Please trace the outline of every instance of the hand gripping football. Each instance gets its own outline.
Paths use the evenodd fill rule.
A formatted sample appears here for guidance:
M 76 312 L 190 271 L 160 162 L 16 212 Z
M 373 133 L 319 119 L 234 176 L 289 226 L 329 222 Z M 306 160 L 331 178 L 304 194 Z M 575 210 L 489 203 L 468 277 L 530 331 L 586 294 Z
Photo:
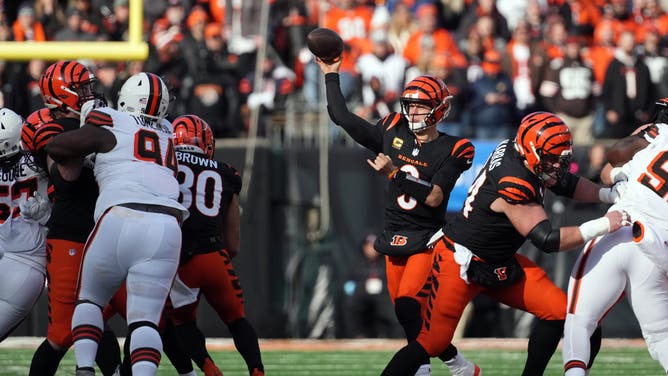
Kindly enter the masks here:
M 307 45 L 310 51 L 317 57 L 327 64 L 331 64 L 339 60 L 344 48 L 344 43 L 340 36 L 333 30 L 325 28 L 316 28 L 307 35 Z

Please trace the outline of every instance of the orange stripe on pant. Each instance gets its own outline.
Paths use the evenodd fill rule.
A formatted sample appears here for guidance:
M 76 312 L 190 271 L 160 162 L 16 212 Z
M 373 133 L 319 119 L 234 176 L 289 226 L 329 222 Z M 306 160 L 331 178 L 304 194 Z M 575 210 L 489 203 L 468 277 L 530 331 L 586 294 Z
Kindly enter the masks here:
M 386 256 L 386 270 L 388 290 L 391 299 L 393 303 L 398 297 L 409 297 L 416 298 L 423 307 L 426 300 L 426 296 L 423 298 L 418 295 L 425 285 L 430 275 L 433 261 L 433 249 L 428 249 L 422 252 L 408 256 Z
M 525 275 L 523 279 L 511 286 L 495 289 L 489 289 L 475 283 L 467 284 L 460 276 L 460 267 L 454 260 L 454 253 L 446 247 L 444 241 L 439 241 L 434 250 L 435 254 L 432 289 L 430 293 L 425 315 L 423 327 L 417 340 L 432 357 L 437 356 L 450 344 L 455 330 L 464 309 L 469 302 L 479 293 L 483 293 L 506 305 L 532 313 L 541 319 L 550 320 L 565 320 L 567 298 L 564 292 L 551 281 L 539 266 L 524 256 L 516 254 L 515 257 L 523 268 Z
M 184 265 L 180 266 L 177 272 L 182 281 L 191 288 L 200 288 L 202 294 L 206 297 L 207 301 L 218 314 L 225 324 L 229 324 L 240 318 L 245 316 L 242 287 L 226 250 L 208 253 L 196 255 Z M 177 325 L 196 319 L 196 311 L 199 300 L 195 303 L 175 309 L 171 312 L 172 321 Z

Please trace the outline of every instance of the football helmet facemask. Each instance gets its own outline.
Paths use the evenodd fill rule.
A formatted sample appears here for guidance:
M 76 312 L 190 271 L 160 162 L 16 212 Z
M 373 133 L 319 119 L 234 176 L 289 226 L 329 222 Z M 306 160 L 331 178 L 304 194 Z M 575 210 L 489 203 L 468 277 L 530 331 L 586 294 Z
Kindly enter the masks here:
M 402 114 L 408 119 L 409 128 L 414 132 L 419 132 L 429 127 L 434 126 L 443 119 L 447 117 L 450 111 L 451 107 L 450 101 L 452 97 L 445 83 L 440 79 L 434 76 L 428 75 L 421 75 L 409 82 L 402 94 L 400 100 Z M 415 104 L 421 105 L 428 108 L 426 115 L 422 121 L 416 122 L 412 121 L 413 117 L 418 114 L 410 114 L 410 107 Z
M 119 92 L 118 105 L 118 110 L 124 112 L 145 117 L 151 120 L 159 122 L 164 118 L 167 113 L 170 101 L 170 96 L 167 87 L 161 78 L 153 73 L 145 72 L 140 72 L 128 78 L 122 86 Z
M 568 127 L 558 116 L 548 112 L 535 112 L 527 115 L 522 119 L 515 140 L 515 146 L 524 162 L 525 166 L 539 177 L 541 181 L 549 185 L 554 185 L 567 172 L 572 154 L 572 136 Z
M 195 152 L 204 154 L 209 159 L 213 158 L 214 148 L 214 143 L 212 131 L 208 124 L 202 119 L 195 115 L 183 115 L 175 119 L 172 123 L 174 131 L 174 144 L 176 150 Z

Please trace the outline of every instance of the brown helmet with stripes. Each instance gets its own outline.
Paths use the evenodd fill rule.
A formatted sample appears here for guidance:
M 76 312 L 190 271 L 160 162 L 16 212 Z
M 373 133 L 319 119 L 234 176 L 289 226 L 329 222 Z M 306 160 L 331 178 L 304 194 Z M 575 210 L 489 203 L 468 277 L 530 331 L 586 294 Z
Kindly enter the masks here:
M 74 61 L 69 61 L 65 60 L 54 63 L 47 68 L 39 81 L 39 85 L 41 93 L 45 106 L 50 109 L 55 109 L 65 112 L 73 112 L 78 115 L 82 105 L 87 101 L 97 98 L 104 99 L 102 94 L 93 92 L 92 85 L 95 81 L 94 75 L 82 64 Z
M 408 83 L 401 96 L 400 101 L 402 114 L 408 119 L 409 127 L 413 132 L 419 132 L 429 127 L 434 126 L 448 115 L 451 107 L 450 100 L 452 97 L 446 85 L 440 78 L 430 75 L 423 75 L 417 77 Z M 430 109 L 423 120 L 418 122 L 412 121 L 412 116 L 409 112 L 409 107 L 415 104 L 423 105 Z
M 165 84 L 161 78 L 153 73 L 145 72 L 140 72 L 128 78 L 122 86 L 119 92 L 118 105 L 118 110 L 124 112 L 144 117 L 154 121 L 161 121 L 167 113 L 170 100 L 169 92 Z
M 209 159 L 213 158 L 214 148 L 214 143 L 212 131 L 206 121 L 195 115 L 184 115 L 176 118 L 172 123 L 174 131 L 174 144 L 176 150 L 196 152 L 204 154 Z
M 535 173 L 544 182 L 550 182 L 554 184 L 566 171 L 569 166 L 569 161 L 572 154 L 572 136 L 569 129 L 561 118 L 550 112 L 534 112 L 525 116 L 521 122 L 515 140 L 516 148 L 528 169 Z

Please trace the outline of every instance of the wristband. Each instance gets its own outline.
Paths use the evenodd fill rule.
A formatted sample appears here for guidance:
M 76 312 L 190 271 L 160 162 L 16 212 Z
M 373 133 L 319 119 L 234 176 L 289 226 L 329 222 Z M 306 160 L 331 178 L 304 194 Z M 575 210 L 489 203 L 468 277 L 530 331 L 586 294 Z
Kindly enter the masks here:
M 610 223 L 609 219 L 605 217 L 602 217 L 597 219 L 586 222 L 582 224 L 578 227 L 581 234 L 585 242 L 585 243 L 599 236 L 606 234 L 610 231 Z

